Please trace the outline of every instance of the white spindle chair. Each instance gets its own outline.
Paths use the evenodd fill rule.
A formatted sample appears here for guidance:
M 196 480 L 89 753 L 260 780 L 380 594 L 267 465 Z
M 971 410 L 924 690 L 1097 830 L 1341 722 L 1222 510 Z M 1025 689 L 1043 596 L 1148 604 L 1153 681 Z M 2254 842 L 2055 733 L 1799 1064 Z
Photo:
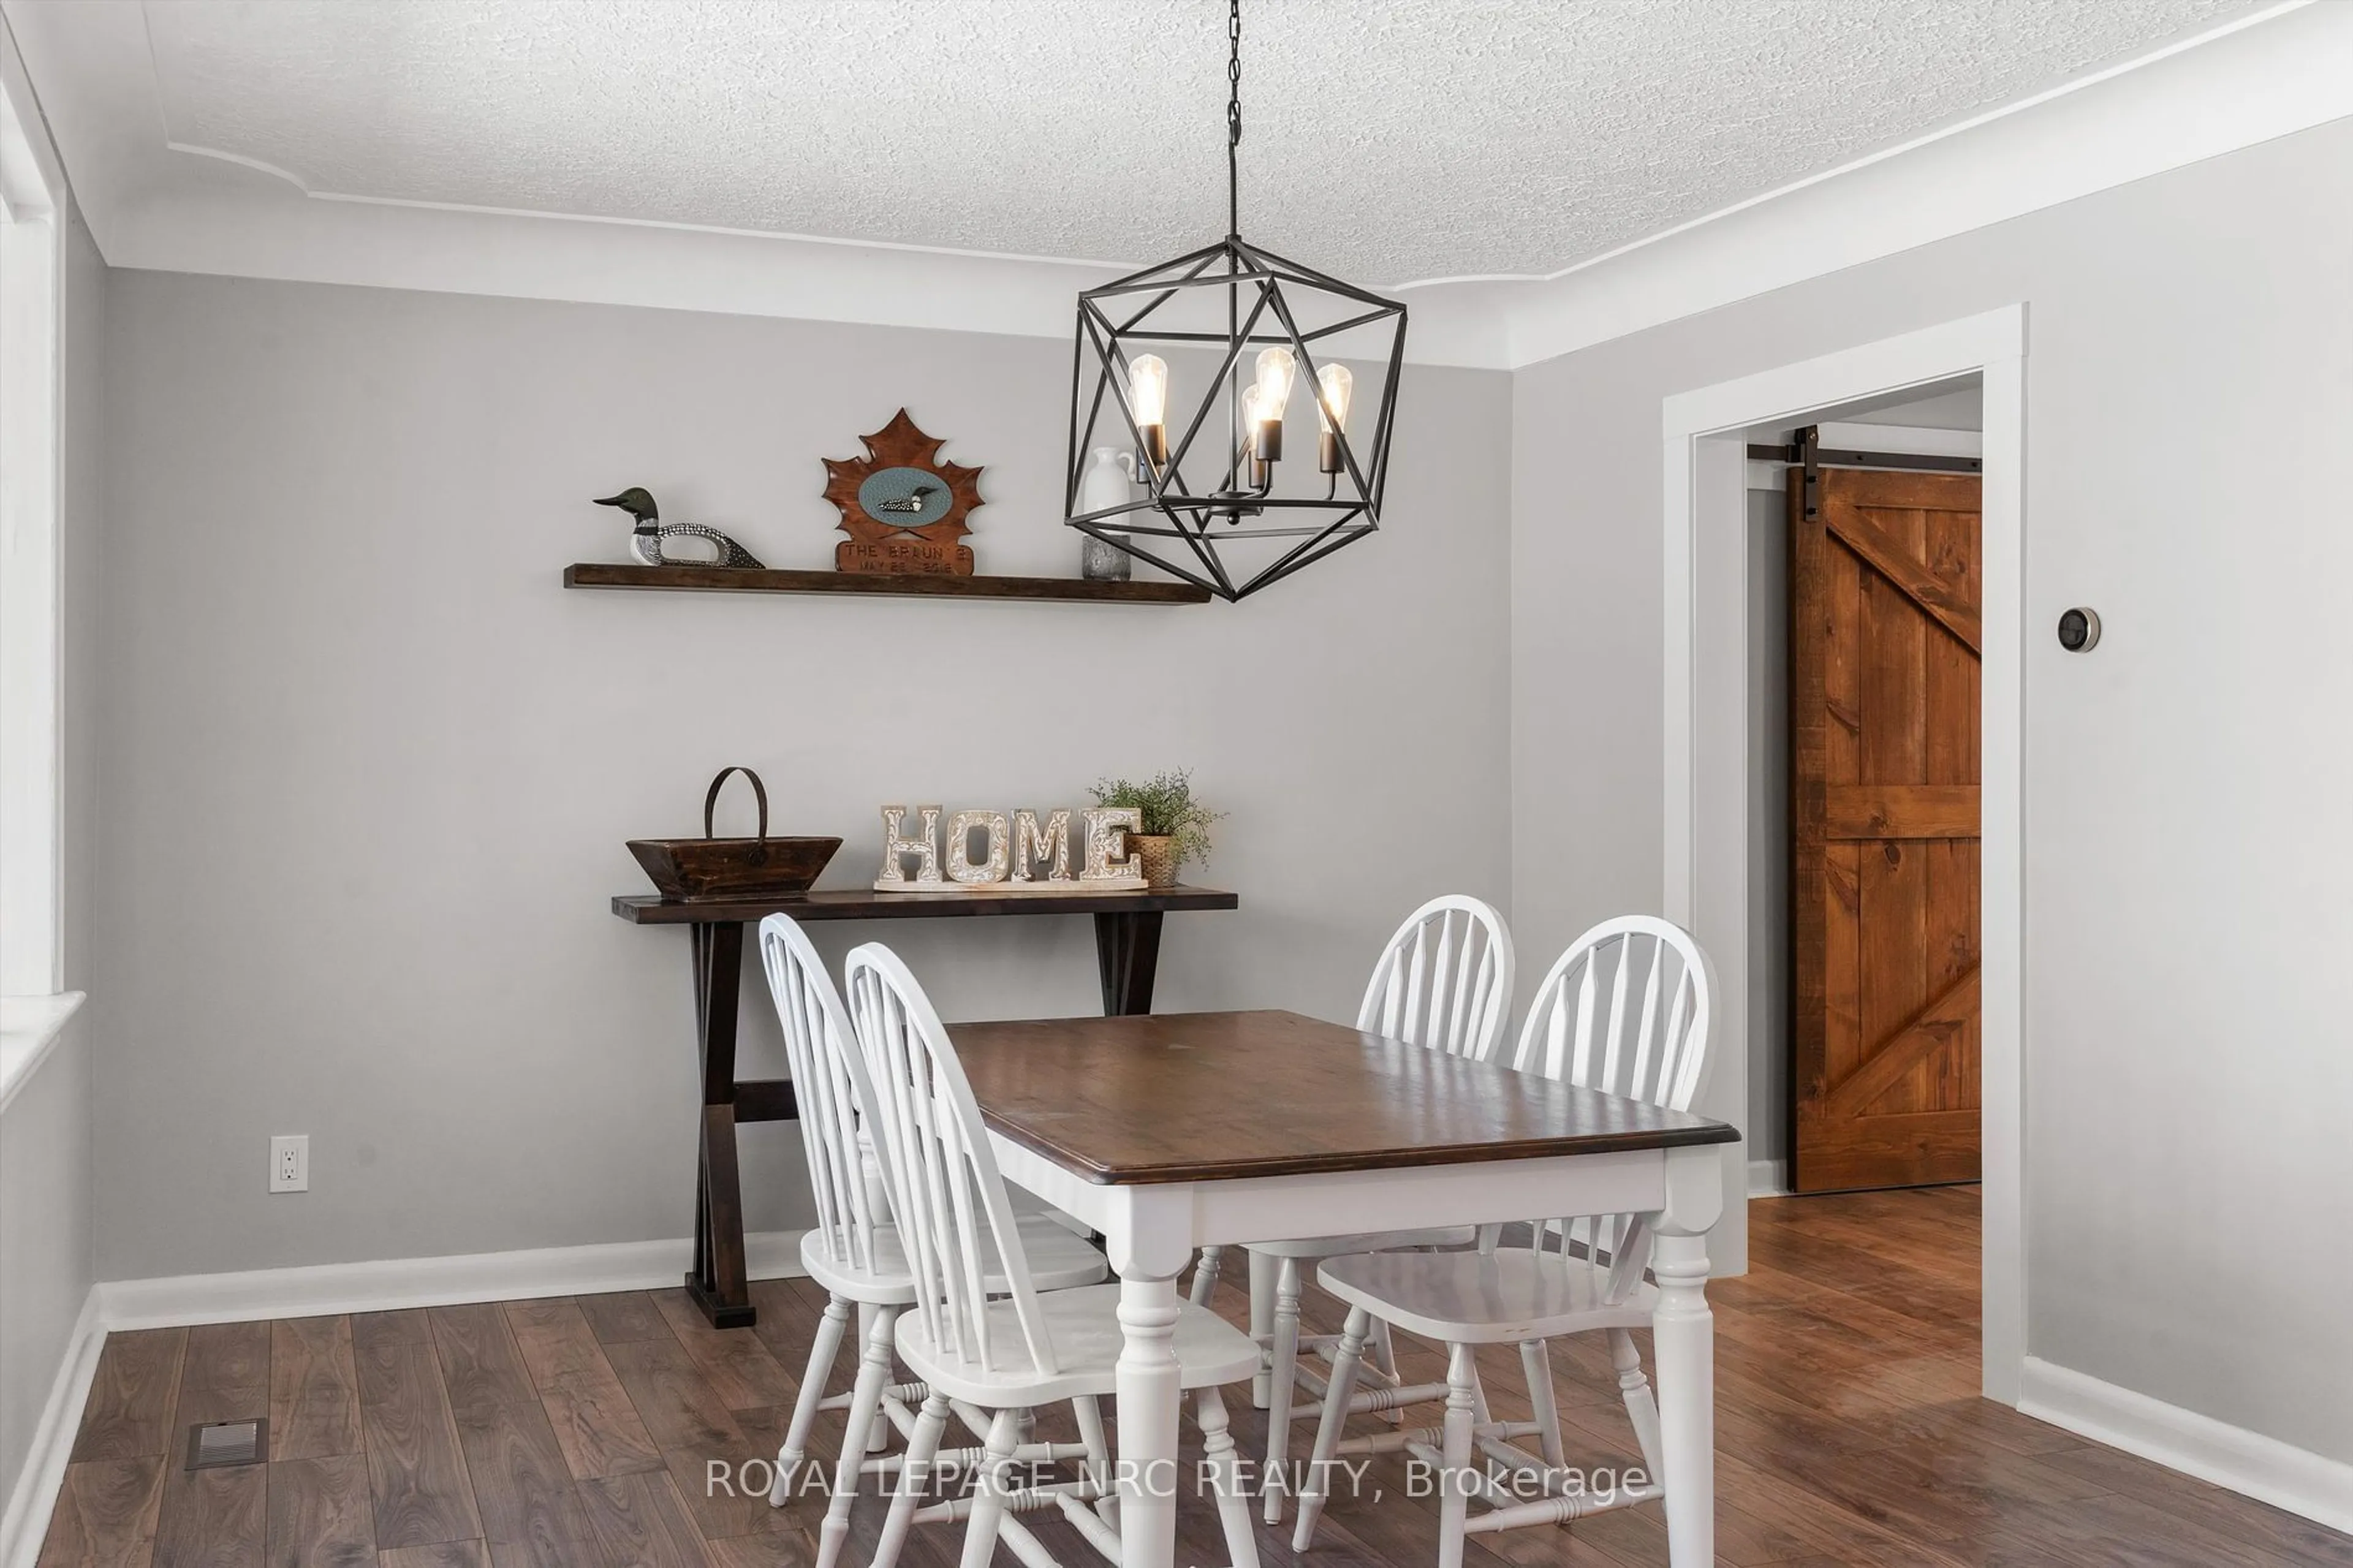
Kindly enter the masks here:
M 871 1568 L 892 1568 L 913 1521 L 967 1519 L 962 1560 L 966 1568 L 987 1565 L 1000 1534 L 1026 1564 L 1042 1568 L 1055 1561 L 1015 1513 L 1055 1509 L 1114 1563 L 1121 1559 L 1108 1468 L 1092 1461 L 1080 1479 L 1015 1489 L 1006 1471 L 1017 1453 L 1024 1413 L 1039 1405 L 1068 1399 L 1087 1414 L 1114 1390 L 1123 1340 L 1116 1284 L 1040 1294 L 1031 1288 L 1029 1231 L 1018 1226 L 976 1104 L 955 1049 L 922 989 L 892 952 L 873 942 L 852 951 L 845 967 L 851 1015 L 879 1090 L 879 1137 L 889 1152 L 885 1165 L 915 1282 L 914 1306 L 895 1325 L 898 1353 L 929 1387 Z M 1196 1392 L 1196 1413 L 1234 1568 L 1257 1568 L 1255 1545 L 1219 1386 L 1250 1379 L 1259 1363 L 1253 1342 L 1205 1309 L 1182 1304 L 1172 1339 L 1183 1387 Z M 922 1506 L 918 1503 L 954 1401 L 994 1413 L 973 1496 Z M 1001 1275 L 1006 1297 L 993 1300 L 984 1280 Z
M 889 1384 L 896 1317 L 917 1298 L 902 1232 L 891 1221 L 888 1152 L 871 1136 L 879 1101 L 849 1017 L 823 963 L 797 921 L 774 913 L 760 925 L 762 958 L 785 1037 L 818 1222 L 800 1242 L 803 1267 L 828 1293 L 777 1463 L 770 1501 L 785 1503 L 806 1455 L 808 1436 L 819 1409 L 847 1409 L 848 1421 L 818 1555 L 818 1568 L 832 1568 L 845 1537 L 860 1474 L 891 1472 L 897 1460 L 867 1458 L 885 1421 L 907 1434 L 916 1422 L 909 1405 L 927 1396 L 922 1384 Z M 1029 1247 L 1037 1289 L 1051 1289 L 1098 1283 L 1109 1272 L 1100 1253 L 1042 1215 L 1016 1222 Z M 864 1345 L 854 1390 L 846 1395 L 822 1396 L 855 1303 L 861 1312 Z M 1025 1458 L 1105 1458 L 1099 1426 L 1082 1428 L 1088 1441 L 1079 1447 L 1034 1445 L 1023 1450 Z
M 1649 1326 L 1658 1292 L 1644 1278 L 1652 1240 L 1641 1215 L 1615 1215 L 1534 1220 L 1535 1246 L 1473 1252 L 1369 1254 L 1328 1259 L 1318 1268 L 1318 1282 L 1351 1306 L 1327 1390 L 1293 1538 L 1296 1550 L 1308 1548 L 1324 1506 L 1330 1462 L 1342 1454 L 1405 1449 L 1441 1471 L 1440 1568 L 1461 1568 L 1465 1534 L 1563 1522 L 1584 1514 L 1662 1497 L 1658 1412 L 1631 1331 Z M 1543 980 L 1512 1062 L 1517 1069 L 1680 1110 L 1689 1110 L 1706 1080 L 1714 973 L 1705 954 L 1682 927 L 1650 916 L 1608 920 L 1580 935 Z M 1611 1489 L 1607 1503 L 1567 1469 L 1546 1340 L 1597 1330 L 1607 1332 L 1619 1384 L 1648 1472 L 1645 1485 Z M 1444 1426 L 1341 1440 L 1369 1327 L 1377 1321 L 1446 1344 L 1450 1355 Z M 1477 1344 L 1518 1342 L 1535 1420 L 1525 1423 L 1494 1423 L 1481 1406 L 1472 1354 Z M 1540 1439 L 1541 1458 L 1512 1441 L 1531 1435 Z M 1474 1518 L 1466 1506 L 1472 1492 L 1492 1506 Z
M 1358 1028 L 1453 1055 L 1490 1059 L 1504 1034 L 1514 982 L 1514 952 L 1504 918 L 1489 904 L 1464 895 L 1433 898 L 1399 925 L 1377 960 L 1359 1007 Z M 1337 1336 L 1299 1336 L 1302 1262 L 1370 1250 L 1463 1244 L 1475 1233 L 1463 1228 L 1366 1234 L 1251 1245 L 1249 1251 L 1278 1260 L 1271 1336 L 1266 1348 L 1269 1396 L 1266 1456 L 1269 1477 L 1286 1476 L 1291 1426 L 1314 1407 L 1294 1412 L 1294 1386 L 1301 1384 L 1320 1396 L 1325 1380 L 1298 1365 L 1301 1350 L 1331 1355 Z M 1385 1390 L 1359 1394 L 1359 1409 L 1413 1394 L 1398 1386 L 1394 1354 L 1384 1326 L 1376 1330 L 1375 1350 Z M 1221 1248 L 1204 1248 L 1195 1272 L 1190 1299 L 1205 1305 L 1210 1300 L 1220 1269 Z M 1279 1523 L 1286 1491 L 1279 1481 L 1263 1489 L 1263 1517 L 1268 1524 Z

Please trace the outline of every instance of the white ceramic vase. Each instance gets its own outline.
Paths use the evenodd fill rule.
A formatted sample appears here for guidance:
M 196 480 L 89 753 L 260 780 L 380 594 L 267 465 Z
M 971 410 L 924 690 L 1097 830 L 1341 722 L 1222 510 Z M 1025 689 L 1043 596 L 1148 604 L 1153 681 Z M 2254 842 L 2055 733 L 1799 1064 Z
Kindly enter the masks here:
M 1128 505 L 1134 500 L 1133 455 L 1120 448 L 1107 446 L 1092 448 L 1091 464 L 1082 479 L 1078 510 L 1083 514 Z M 1120 582 L 1129 580 L 1133 560 L 1126 552 L 1091 535 L 1082 535 L 1082 574 L 1086 580 Z

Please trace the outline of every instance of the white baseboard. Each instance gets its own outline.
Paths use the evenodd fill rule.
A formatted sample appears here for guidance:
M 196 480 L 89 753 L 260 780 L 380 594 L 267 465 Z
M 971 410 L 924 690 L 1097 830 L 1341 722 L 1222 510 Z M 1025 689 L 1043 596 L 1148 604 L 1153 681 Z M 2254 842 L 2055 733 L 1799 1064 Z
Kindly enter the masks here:
M 1788 1195 L 1787 1162 L 1773 1160 L 1750 1161 L 1747 1167 L 1746 1194 L 1752 1198 Z
M 98 1287 L 100 1322 L 110 1331 L 332 1314 L 672 1287 L 678 1284 L 691 1261 L 691 1242 L 680 1239 L 317 1266 L 103 1283 Z M 752 1233 L 746 1237 L 747 1270 L 753 1279 L 801 1275 L 797 1233 Z
M 2023 1364 L 2019 1410 L 2027 1415 L 2342 1531 L 2353 1532 L 2353 1467 L 2029 1356 Z
M 29 1448 L 0 1518 L 0 1568 L 35 1568 L 63 1479 L 104 1336 L 99 1289 L 94 1286 L 86 1297 L 66 1352 L 40 1414 Z

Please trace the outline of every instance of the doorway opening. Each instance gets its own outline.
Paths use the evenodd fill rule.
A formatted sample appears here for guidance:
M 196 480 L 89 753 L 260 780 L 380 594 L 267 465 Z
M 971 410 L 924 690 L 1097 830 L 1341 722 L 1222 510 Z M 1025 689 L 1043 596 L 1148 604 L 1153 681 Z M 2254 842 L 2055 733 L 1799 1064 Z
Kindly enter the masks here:
M 1806 412 L 1746 430 L 1750 708 L 1750 1193 L 1813 1193 L 1976 1182 L 1980 1173 L 1979 717 L 1983 376 L 1975 375 Z
M 1750 642 L 1753 540 L 1746 493 L 1747 433 L 1823 424 L 1829 411 L 1858 412 L 1960 391 L 1978 377 L 1982 403 L 1981 447 L 1978 882 L 1982 1393 L 2004 1404 L 2018 1404 L 2024 1365 L 2023 1120 L 2022 723 L 2026 307 L 2016 303 L 1667 396 L 1662 403 L 1663 912 L 1694 931 L 1715 956 L 1725 996 L 1753 1005 L 1752 783 L 1757 774 Z M 1750 1037 L 1772 1026 L 1737 1004 L 1724 1009 L 1717 1069 L 1702 1109 L 1741 1123 L 1750 1137 L 1770 1134 L 1750 1116 Z M 1709 1241 L 1711 1257 L 1736 1273 L 1746 1262 L 1748 1150 L 1727 1150 L 1725 1215 Z

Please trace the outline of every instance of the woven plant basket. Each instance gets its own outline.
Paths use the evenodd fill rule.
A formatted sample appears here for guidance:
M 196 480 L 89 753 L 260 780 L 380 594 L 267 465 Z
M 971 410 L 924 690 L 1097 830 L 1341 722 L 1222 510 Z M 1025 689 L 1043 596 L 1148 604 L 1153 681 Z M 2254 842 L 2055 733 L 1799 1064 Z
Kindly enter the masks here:
M 1129 833 L 1124 838 L 1132 857 L 1151 888 L 1165 888 L 1176 883 L 1177 858 L 1173 837 Z

